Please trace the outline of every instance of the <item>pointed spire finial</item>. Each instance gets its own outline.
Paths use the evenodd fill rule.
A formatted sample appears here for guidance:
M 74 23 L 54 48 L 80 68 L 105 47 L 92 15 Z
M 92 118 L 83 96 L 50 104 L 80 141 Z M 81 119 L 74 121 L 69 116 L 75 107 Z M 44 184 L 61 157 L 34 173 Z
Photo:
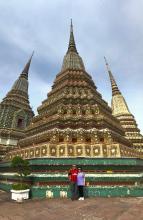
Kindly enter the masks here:
M 111 84 L 112 90 L 112 96 L 119 94 L 121 94 L 120 90 L 119 89 L 113 76 L 108 63 L 106 58 L 104 55 L 105 65 L 106 63 L 107 70 L 109 74 Z
M 105 56 L 104 57 L 105 62 L 108 72 L 110 71 L 109 65 Z
M 73 32 L 73 28 L 72 19 L 71 17 L 71 21 L 70 32 Z
M 71 18 L 70 32 L 70 37 L 69 42 L 68 51 L 67 52 L 73 51 L 74 52 L 78 53 L 76 47 L 74 38 L 73 29 L 72 19 Z
M 32 58 L 34 54 L 34 51 L 33 51 L 31 56 L 29 60 L 25 66 L 21 74 L 21 75 L 26 77 L 27 78 L 28 78 L 28 74 L 31 62 Z

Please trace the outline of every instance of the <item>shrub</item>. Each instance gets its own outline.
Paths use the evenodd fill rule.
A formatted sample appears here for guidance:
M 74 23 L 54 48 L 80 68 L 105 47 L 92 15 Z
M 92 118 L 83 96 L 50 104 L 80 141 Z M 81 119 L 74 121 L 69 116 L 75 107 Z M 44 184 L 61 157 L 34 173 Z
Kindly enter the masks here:
M 21 183 L 23 184 L 19 183 L 17 184 L 12 184 L 12 189 L 15 190 L 25 190 L 30 188 L 31 187 L 27 184 Z
M 14 169 L 18 174 L 20 182 L 19 184 L 14 184 L 13 183 L 12 188 L 16 190 L 21 190 L 26 188 L 27 190 L 28 185 L 23 183 L 23 178 L 30 174 L 31 173 L 30 170 L 29 161 L 27 160 L 25 160 L 19 156 L 15 156 L 12 160 L 11 165 L 12 169 L 13 167 Z

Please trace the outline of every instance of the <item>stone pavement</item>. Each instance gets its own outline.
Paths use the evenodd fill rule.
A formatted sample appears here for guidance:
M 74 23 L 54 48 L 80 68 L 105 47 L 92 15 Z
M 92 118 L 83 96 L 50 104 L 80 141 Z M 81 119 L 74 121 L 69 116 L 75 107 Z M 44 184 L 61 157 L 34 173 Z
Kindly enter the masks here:
M 65 199 L 42 199 L 40 200 L 36 199 L 24 201 L 23 203 L 17 203 L 10 200 L 10 194 L 0 191 L 0 220 L 143 220 L 143 198 L 89 198 L 84 201 L 72 201 L 69 199 L 63 198 Z

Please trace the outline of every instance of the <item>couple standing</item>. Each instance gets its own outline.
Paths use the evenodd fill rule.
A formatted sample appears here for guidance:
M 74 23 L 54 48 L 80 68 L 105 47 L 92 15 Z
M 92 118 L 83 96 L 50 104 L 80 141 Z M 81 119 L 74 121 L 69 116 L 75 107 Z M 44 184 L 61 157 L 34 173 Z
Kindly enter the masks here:
M 74 200 L 78 199 L 79 200 L 84 200 L 84 193 L 85 179 L 85 175 L 82 170 L 81 168 L 77 168 L 76 165 L 72 165 L 72 168 L 69 170 L 68 175 L 70 181 L 71 193 L 71 199 Z

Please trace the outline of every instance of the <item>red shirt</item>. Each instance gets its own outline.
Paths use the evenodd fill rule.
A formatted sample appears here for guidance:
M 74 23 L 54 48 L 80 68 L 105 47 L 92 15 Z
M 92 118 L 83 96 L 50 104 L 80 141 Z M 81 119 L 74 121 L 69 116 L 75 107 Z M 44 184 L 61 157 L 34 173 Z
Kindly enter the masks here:
M 77 178 L 78 170 L 77 168 L 73 169 L 70 169 L 68 175 L 69 173 L 69 178 L 71 182 L 77 182 Z

